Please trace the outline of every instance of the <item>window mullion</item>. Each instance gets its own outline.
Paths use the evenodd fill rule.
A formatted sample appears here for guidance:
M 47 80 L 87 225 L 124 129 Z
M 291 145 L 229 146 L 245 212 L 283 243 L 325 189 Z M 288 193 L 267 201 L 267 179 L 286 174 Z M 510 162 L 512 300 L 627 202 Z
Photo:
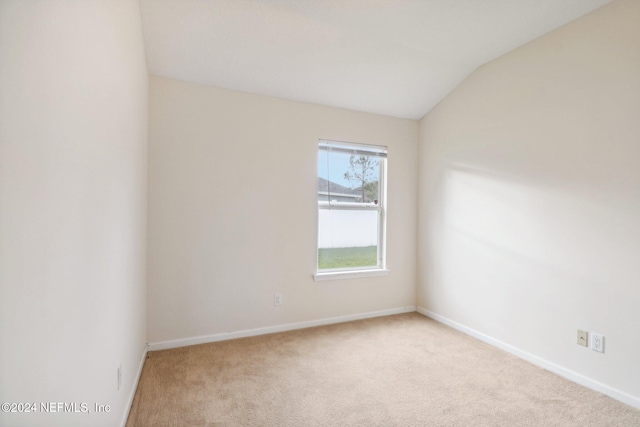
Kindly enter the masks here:
M 319 205 L 318 206 L 319 209 L 328 210 L 346 210 L 369 211 L 381 211 L 383 207 L 377 206 L 361 207 L 351 206 Z

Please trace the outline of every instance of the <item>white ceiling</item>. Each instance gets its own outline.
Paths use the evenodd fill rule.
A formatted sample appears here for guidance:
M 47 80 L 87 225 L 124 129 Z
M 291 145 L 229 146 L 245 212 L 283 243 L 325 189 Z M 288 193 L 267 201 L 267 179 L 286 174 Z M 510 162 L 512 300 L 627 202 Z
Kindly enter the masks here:
M 605 4 L 611 0 L 141 0 L 144 33 L 150 73 L 190 82 L 326 105 L 413 119 L 421 118 L 477 67 Z

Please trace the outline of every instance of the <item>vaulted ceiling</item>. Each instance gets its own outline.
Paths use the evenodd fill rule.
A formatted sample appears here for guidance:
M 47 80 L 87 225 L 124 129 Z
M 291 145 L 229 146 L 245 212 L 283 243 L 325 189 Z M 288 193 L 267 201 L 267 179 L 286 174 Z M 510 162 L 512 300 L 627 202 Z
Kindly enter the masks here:
M 151 73 L 184 81 L 295 100 L 413 119 L 421 118 L 463 80 L 478 67 L 609 2 L 611 0 L 141 0 L 141 6 L 148 64 Z

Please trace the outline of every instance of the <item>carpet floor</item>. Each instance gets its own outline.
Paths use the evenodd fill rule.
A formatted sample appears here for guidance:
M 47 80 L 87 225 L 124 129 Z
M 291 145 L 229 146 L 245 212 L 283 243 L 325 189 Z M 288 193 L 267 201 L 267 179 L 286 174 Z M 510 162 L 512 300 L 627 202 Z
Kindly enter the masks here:
M 201 426 L 540 426 L 640 426 L 640 411 L 574 383 L 416 313 L 411 313 L 260 336 L 148 353 L 126 427 Z

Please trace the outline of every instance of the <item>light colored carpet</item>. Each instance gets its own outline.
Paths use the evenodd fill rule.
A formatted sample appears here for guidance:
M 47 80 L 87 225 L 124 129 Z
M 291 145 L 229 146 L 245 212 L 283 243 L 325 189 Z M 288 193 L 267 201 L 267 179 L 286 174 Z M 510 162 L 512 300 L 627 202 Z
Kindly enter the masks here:
M 564 379 L 416 313 L 411 313 L 321 327 L 149 353 L 126 427 L 199 426 L 593 426 L 640 426 L 640 411 Z

